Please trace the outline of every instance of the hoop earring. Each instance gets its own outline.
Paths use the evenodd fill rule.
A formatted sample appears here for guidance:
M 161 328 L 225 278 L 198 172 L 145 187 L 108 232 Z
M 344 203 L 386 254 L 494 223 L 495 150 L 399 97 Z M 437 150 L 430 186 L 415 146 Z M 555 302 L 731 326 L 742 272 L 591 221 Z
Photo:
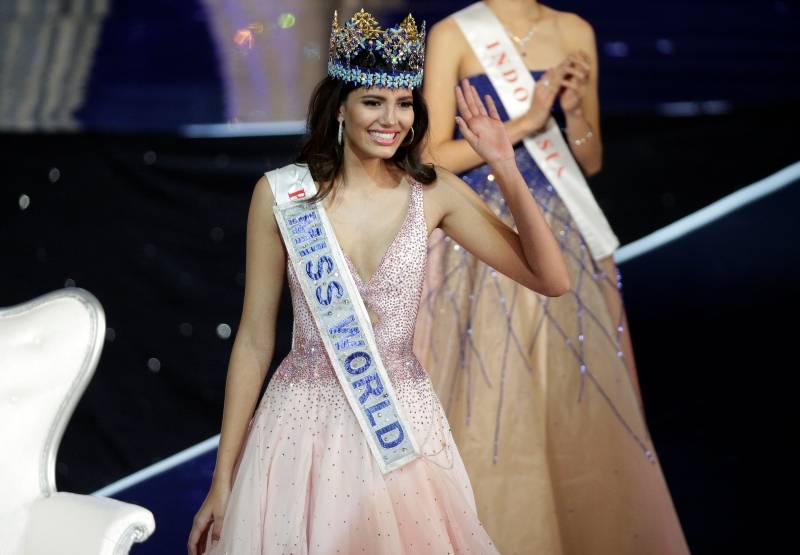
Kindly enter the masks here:
M 338 136 L 337 141 L 339 145 L 342 145 L 343 141 L 343 120 L 339 120 L 338 132 Z
M 405 141 L 402 143 L 401 142 L 401 146 L 407 146 L 414 142 L 415 132 L 413 127 L 410 128 L 411 134 L 411 140 L 407 141 L 403 140 Z

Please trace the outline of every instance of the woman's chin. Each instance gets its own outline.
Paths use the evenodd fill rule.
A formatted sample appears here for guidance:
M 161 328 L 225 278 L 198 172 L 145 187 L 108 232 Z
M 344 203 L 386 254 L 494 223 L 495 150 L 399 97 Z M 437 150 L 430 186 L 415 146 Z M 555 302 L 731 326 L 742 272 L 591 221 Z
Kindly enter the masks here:
M 359 149 L 365 156 L 369 157 L 385 159 L 391 159 L 396 153 L 399 147 L 399 144 L 383 145 L 375 144 L 374 142 L 366 145 L 359 145 Z

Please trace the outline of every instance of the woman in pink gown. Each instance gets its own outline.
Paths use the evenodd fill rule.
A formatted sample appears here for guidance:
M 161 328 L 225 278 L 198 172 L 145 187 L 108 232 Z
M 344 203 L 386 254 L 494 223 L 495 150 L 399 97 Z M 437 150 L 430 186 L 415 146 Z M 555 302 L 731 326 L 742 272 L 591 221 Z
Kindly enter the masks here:
M 324 554 L 497 553 L 478 519 L 472 489 L 440 403 L 426 373 L 412 352 L 414 328 L 424 276 L 428 236 L 439 227 L 478 257 L 525 286 L 546 295 L 562 295 L 570 286 L 561 252 L 515 164 L 513 149 L 491 101 L 487 108 L 467 82 L 457 90 L 461 130 L 486 163 L 493 167 L 520 233 L 500 221 L 465 183 L 449 172 L 420 163 L 420 151 L 427 129 L 427 111 L 419 90 L 425 32 L 409 17 L 398 26 L 384 31 L 363 9 L 341 28 L 334 17 L 329 74 L 319 85 L 310 103 L 309 136 L 299 158 L 310 170 L 318 191 L 311 200 L 323 205 L 343 253 L 347 268 L 366 307 L 380 356 L 421 454 L 398 469 L 382 472 L 340 384 L 300 284 L 308 278 L 291 263 L 272 209 L 275 184 L 264 177 L 256 184 L 248 216 L 247 261 L 244 308 L 229 364 L 221 438 L 212 486 L 195 518 L 188 544 L 189 554 L 316 553 Z M 277 308 L 285 270 L 288 275 L 294 311 L 293 344 L 256 407 L 257 397 L 273 353 Z

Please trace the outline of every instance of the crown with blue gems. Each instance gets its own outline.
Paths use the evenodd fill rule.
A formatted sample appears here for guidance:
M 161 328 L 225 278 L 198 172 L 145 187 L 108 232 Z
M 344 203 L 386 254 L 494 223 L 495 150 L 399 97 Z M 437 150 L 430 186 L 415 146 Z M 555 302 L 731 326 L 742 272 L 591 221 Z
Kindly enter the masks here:
M 414 19 L 410 13 L 399 25 L 383 30 L 376 19 L 362 8 L 343 25 L 339 25 L 337 11 L 334 12 L 330 41 L 330 53 L 328 65 L 328 75 L 345 82 L 365 87 L 400 88 L 413 88 L 421 85 L 423 75 L 425 32 L 425 21 L 418 29 Z M 370 52 L 368 59 L 373 60 L 381 59 L 389 66 L 389 70 L 381 70 L 350 62 L 364 52 Z

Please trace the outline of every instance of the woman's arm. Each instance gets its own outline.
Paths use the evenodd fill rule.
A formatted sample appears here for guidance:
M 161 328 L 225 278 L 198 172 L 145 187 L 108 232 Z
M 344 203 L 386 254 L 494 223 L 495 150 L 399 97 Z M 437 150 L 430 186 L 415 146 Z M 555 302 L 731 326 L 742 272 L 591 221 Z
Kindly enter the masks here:
M 448 171 L 437 169 L 438 179 L 430 194 L 438 211 L 439 226 L 456 241 L 485 263 L 532 290 L 550 296 L 560 296 L 570 290 L 570 280 L 560 248 L 517 167 L 513 149 L 490 97 L 486 96 L 489 110 L 484 107 L 474 88 L 465 80 L 461 88 L 456 89 L 457 103 L 460 115 L 458 123 L 462 133 L 471 146 L 490 167 L 514 220 L 518 233 L 499 219 L 467 184 Z
M 276 321 L 285 272 L 286 256 L 272 209 L 273 197 L 267 178 L 263 176 L 255 186 L 248 214 L 247 230 L 245 291 L 242 315 L 231 353 L 227 374 L 221 435 L 211 487 L 207 497 L 195 516 L 188 542 L 188 554 L 193 555 L 203 552 L 206 534 L 210 533 L 213 540 L 219 539 L 233 478 L 233 470 L 242 447 L 249 423 L 274 352 Z
M 564 35 L 564 40 L 569 51 L 576 52 L 580 59 L 577 74 L 562 83 L 566 90 L 562 93 L 561 102 L 565 115 L 568 144 L 577 162 L 586 176 L 593 176 L 601 170 L 603 153 L 600 128 L 598 89 L 599 69 L 594 30 L 590 24 L 575 14 L 566 13 L 559 16 L 559 25 Z
M 453 136 L 456 105 L 452 91 L 458 83 L 460 62 L 470 47 L 454 20 L 449 17 L 432 27 L 428 35 L 424 73 L 425 79 L 423 94 L 429 111 L 429 139 L 427 155 L 429 159 L 455 173 L 459 173 L 485 163 L 464 139 L 454 140 Z M 506 131 L 512 143 L 515 144 L 536 131 L 546 122 L 546 117 L 538 121 L 531 112 L 527 112 L 524 116 L 505 122 Z
M 255 186 L 248 215 L 247 233 L 245 291 L 242 315 L 232 350 L 227 376 L 221 435 L 214 475 L 214 479 L 230 483 L 234 465 L 239 453 L 274 351 L 277 315 L 285 272 L 286 257 L 279 230 L 272 211 L 273 195 L 266 177 L 262 177 Z

